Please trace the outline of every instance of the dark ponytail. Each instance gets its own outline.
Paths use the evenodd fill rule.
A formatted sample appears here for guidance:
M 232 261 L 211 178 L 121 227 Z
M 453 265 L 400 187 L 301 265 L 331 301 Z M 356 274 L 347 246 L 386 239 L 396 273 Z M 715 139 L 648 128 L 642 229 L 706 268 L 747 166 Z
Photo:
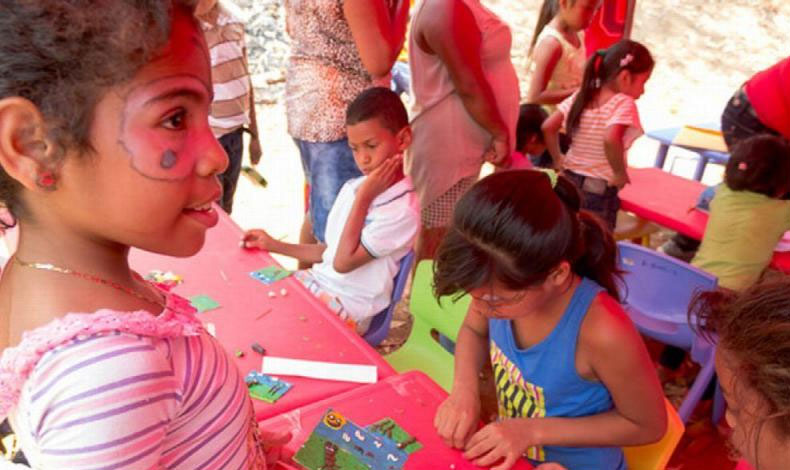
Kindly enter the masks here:
M 544 0 L 540 10 L 538 18 L 531 41 L 528 55 L 531 55 L 537 42 L 537 39 L 544 28 L 556 15 L 559 9 L 558 0 Z
M 633 74 L 638 74 L 650 71 L 654 65 L 654 61 L 648 49 L 640 43 L 635 41 L 624 39 L 605 49 L 599 49 L 589 58 L 585 66 L 582 83 L 566 119 L 566 130 L 568 135 L 572 137 L 580 122 L 583 111 L 596 96 L 602 87 L 617 77 L 622 70 L 626 70 Z
M 594 215 L 580 210 L 581 196 L 575 185 L 562 175 L 558 176 L 553 187 L 547 172 L 532 170 L 512 170 L 493 174 L 476 183 L 461 199 L 456 206 L 451 229 L 439 248 L 434 266 L 435 292 L 437 296 L 451 295 L 485 286 L 495 280 L 512 290 L 524 289 L 543 281 L 553 268 L 563 261 L 569 261 L 574 273 L 594 280 L 607 290 L 612 297 L 619 299 L 616 281 L 619 275 L 616 262 L 616 246 L 611 234 Z

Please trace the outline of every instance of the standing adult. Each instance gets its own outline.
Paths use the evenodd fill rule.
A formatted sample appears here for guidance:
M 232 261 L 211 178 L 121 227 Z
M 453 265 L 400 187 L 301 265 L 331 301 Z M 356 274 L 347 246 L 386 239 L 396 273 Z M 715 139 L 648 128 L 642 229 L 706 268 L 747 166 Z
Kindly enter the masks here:
M 241 168 L 243 153 L 243 135 L 246 131 L 250 134 L 249 153 L 251 164 L 258 164 L 262 155 L 257 123 L 253 90 L 249 72 L 244 27 L 237 7 L 229 0 L 201 0 L 196 7 L 195 15 L 199 20 L 207 41 L 212 69 L 212 77 L 214 97 L 209 120 L 213 132 L 228 155 L 229 163 L 227 168 L 219 177 L 222 187 L 221 207 L 229 214 L 232 212 L 233 200 Z
M 412 122 L 413 143 L 406 162 L 406 170 L 412 179 L 422 206 L 422 232 L 417 245 L 418 258 L 431 258 L 450 223 L 454 206 L 461 196 L 478 178 L 483 161 L 487 160 L 496 165 L 507 165 L 510 153 L 514 150 L 515 132 L 519 108 L 519 82 L 510 58 L 511 36 L 509 27 L 491 11 L 482 6 L 479 0 L 421 0 L 413 15 L 409 48 L 414 102 Z
M 361 176 L 345 137 L 345 113 L 347 105 L 362 91 L 373 86 L 388 86 L 390 70 L 403 44 L 409 8 L 409 0 L 285 0 L 287 29 L 292 41 L 292 48 L 286 76 L 286 107 L 289 133 L 293 138 L 300 152 L 306 180 L 310 187 L 309 210 L 302 228 L 300 242 L 310 242 L 316 240 L 323 242 L 327 216 L 342 185 L 351 178 Z

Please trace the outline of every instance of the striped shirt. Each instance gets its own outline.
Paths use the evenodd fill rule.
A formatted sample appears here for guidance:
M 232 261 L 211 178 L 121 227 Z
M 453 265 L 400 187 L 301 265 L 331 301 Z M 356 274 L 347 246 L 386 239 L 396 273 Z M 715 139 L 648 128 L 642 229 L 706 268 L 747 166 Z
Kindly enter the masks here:
M 212 68 L 212 77 L 214 96 L 209 121 L 214 134 L 217 138 L 250 124 L 251 83 L 247 59 L 243 23 L 218 2 L 215 8 L 209 11 L 200 21 L 207 42 Z
M 604 179 L 611 183 L 614 178 L 614 173 L 607 159 L 604 148 L 604 142 L 607 129 L 615 125 L 623 125 L 627 126 L 623 141 L 624 149 L 628 149 L 636 138 L 643 134 L 638 112 L 635 101 L 632 97 L 622 93 L 618 93 L 612 97 L 603 105 L 595 108 L 589 107 L 583 110 L 579 124 L 572 136 L 572 142 L 563 162 L 564 168 L 579 174 Z M 558 105 L 557 110 L 563 114 L 563 124 L 566 120 L 577 94 L 575 93 Z
M 265 463 L 259 446 L 252 405 L 241 373 L 216 340 L 206 333 L 160 337 L 113 330 L 77 337 L 43 353 L 24 384 L 18 402 L 9 415 L 9 419 L 21 443 L 21 447 L 33 468 L 67 470 L 138 470 L 157 469 L 180 470 L 264 470 Z M 158 317 L 151 316 L 153 328 Z

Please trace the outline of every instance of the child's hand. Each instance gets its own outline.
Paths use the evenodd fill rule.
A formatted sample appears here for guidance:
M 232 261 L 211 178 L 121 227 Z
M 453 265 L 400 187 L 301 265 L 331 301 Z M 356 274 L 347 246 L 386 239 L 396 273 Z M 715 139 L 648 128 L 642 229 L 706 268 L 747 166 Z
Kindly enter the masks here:
M 259 429 L 259 433 L 263 444 L 263 448 L 265 455 L 267 467 L 271 468 L 281 459 L 283 446 L 291 440 L 292 436 L 290 432 L 277 433 L 265 431 L 263 429 Z
M 438 408 L 434 421 L 437 432 L 448 446 L 460 449 L 464 448 L 466 442 L 478 423 L 480 414 L 480 399 L 475 393 L 468 391 L 454 391 Z
M 268 233 L 261 229 L 252 229 L 244 233 L 242 240 L 242 247 L 250 249 L 260 249 L 268 251 L 270 252 L 275 241 Z
M 511 418 L 486 425 L 472 436 L 466 446 L 464 457 L 472 461 L 476 466 L 488 467 L 497 462 L 502 462 L 491 470 L 509 470 L 530 446 L 537 445 L 534 429 L 537 420 L 518 418 Z
M 630 183 L 630 179 L 627 174 L 628 173 L 624 173 L 620 174 L 615 174 L 612 183 L 612 185 L 618 188 L 618 189 L 622 189 L 625 185 Z
M 370 173 L 360 187 L 358 191 L 358 197 L 367 197 L 371 200 L 382 193 L 398 181 L 403 178 L 403 159 L 400 154 L 386 160 Z
M 509 146 L 508 137 L 506 134 L 501 136 L 493 138 L 489 147 L 483 155 L 484 160 L 489 162 L 496 166 L 506 165 L 509 161 Z

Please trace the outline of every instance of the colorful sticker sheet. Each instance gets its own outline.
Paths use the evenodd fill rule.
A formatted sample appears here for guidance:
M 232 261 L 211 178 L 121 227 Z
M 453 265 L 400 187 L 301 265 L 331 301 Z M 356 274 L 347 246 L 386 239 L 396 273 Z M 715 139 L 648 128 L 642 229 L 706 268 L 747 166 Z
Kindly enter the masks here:
M 255 371 L 251 371 L 245 378 L 245 382 L 248 386 L 251 397 L 271 404 L 275 403 L 292 388 L 292 384 L 283 380 Z
M 399 447 L 396 441 L 385 436 L 390 430 L 394 436 L 396 428 L 404 434 L 400 437 L 404 442 L 411 441 L 411 437 L 391 420 L 384 420 L 373 425 L 379 428 L 383 427 L 388 431 L 373 432 L 369 429 L 363 428 L 350 421 L 337 411 L 331 409 L 326 412 L 304 444 L 294 456 L 294 460 L 308 470 L 401 470 L 407 461 L 409 452 Z M 406 445 L 413 452 L 422 447 L 415 441 Z M 390 427 L 390 422 L 396 426 Z
M 268 266 L 250 273 L 251 277 L 265 284 L 270 285 L 291 275 L 294 272 L 273 265 L 272 266 Z

